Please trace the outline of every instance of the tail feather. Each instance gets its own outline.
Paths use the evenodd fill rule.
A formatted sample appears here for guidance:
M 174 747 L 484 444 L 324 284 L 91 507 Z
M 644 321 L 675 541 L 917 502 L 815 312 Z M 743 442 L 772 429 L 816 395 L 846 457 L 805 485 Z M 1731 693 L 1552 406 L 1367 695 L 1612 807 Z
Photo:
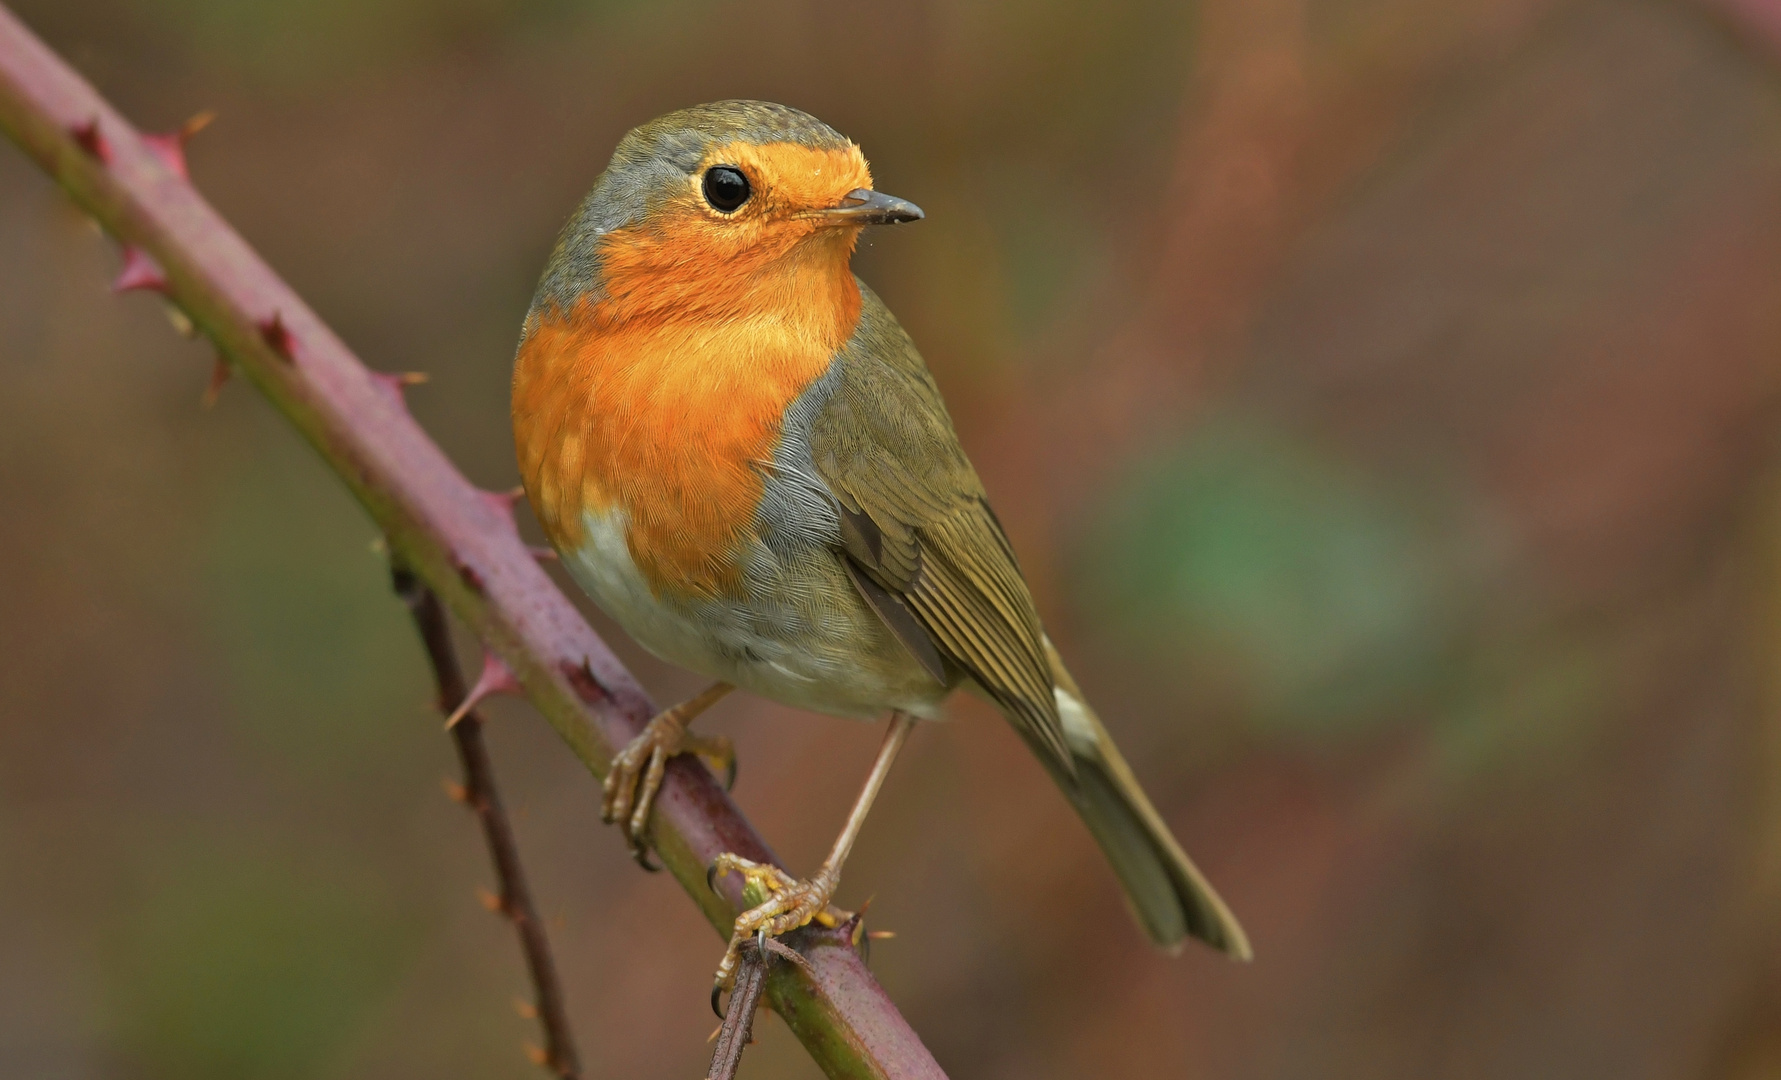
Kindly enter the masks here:
M 1077 809 L 1119 877 L 1135 917 L 1153 942 L 1174 951 L 1188 934 L 1241 961 L 1253 956 L 1245 932 L 1217 894 L 1179 845 L 1147 798 L 1118 750 L 1047 639 L 1045 646 L 1055 681 L 1058 707 L 1075 767 L 1075 777 L 1054 769 L 1054 777 Z

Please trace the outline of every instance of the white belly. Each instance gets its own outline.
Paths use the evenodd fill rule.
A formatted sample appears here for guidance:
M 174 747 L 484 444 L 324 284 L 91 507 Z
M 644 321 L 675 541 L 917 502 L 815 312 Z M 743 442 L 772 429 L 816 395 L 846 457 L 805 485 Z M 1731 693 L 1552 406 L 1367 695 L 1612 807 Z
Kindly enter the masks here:
M 670 663 L 790 705 L 841 716 L 870 719 L 894 708 L 931 718 L 948 689 L 929 676 L 857 596 L 838 560 L 826 552 L 814 552 L 798 565 L 786 565 L 763 545 L 753 553 L 746 571 L 748 600 L 699 599 L 688 602 L 669 601 L 657 596 L 634 563 L 627 544 L 624 513 L 616 509 L 606 514 L 584 513 L 584 535 L 579 549 L 563 553 L 565 567 L 578 584 L 643 647 Z

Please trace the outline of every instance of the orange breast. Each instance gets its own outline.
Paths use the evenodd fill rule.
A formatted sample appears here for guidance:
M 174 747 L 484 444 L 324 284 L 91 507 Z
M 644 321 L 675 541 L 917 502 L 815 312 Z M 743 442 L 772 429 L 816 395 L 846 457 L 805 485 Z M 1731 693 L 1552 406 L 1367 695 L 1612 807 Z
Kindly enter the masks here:
M 829 364 L 859 318 L 860 296 L 842 251 L 820 258 L 780 259 L 751 276 L 726 267 L 718 280 L 698 281 L 697 260 L 663 260 L 659 242 L 635 259 L 620 242 L 601 247 L 607 291 L 602 300 L 535 313 L 516 360 L 512 407 L 519 462 L 531 502 L 553 544 L 566 552 L 581 547 L 585 512 L 625 511 L 630 556 L 657 596 L 734 596 L 742 586 L 742 555 L 767 478 L 761 465 L 774 457 L 786 408 Z

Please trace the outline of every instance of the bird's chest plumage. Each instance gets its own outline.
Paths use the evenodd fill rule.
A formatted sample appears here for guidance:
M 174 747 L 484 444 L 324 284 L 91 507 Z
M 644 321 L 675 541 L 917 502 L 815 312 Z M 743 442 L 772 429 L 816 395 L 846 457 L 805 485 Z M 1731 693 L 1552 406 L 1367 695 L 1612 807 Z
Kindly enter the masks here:
M 759 513 L 782 437 L 787 409 L 823 372 L 831 359 L 771 320 L 606 327 L 584 313 L 579 319 L 540 322 L 521 349 L 514 379 L 516 437 L 525 480 L 542 524 L 561 552 L 582 547 L 589 518 L 620 520 L 627 555 L 653 593 L 666 599 L 733 596 L 746 585 L 747 554 L 759 531 Z
M 609 322 L 586 306 L 566 316 L 546 312 L 532 321 L 516 360 L 513 407 L 517 450 L 528 496 L 543 527 L 577 582 L 642 645 L 677 664 L 790 703 L 838 714 L 868 716 L 890 703 L 927 714 L 943 690 L 918 667 L 858 596 L 839 557 L 839 510 L 811 461 L 811 425 L 841 377 L 833 337 L 771 313 L 740 312 L 717 321 Z

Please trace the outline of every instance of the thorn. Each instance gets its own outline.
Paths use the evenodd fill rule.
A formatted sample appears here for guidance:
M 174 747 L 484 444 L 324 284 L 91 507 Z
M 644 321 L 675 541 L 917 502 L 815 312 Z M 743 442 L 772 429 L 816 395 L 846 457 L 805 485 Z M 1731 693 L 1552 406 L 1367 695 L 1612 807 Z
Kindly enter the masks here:
M 288 362 L 294 361 L 294 341 L 288 329 L 283 322 L 281 313 L 275 312 L 271 318 L 257 324 L 262 338 L 278 357 Z
M 181 336 L 187 339 L 195 339 L 198 335 L 197 328 L 191 319 L 182 308 L 169 301 L 162 306 L 171 325 Z
M 516 694 L 522 691 L 521 685 L 504 663 L 492 653 L 485 649 L 482 670 L 475 684 L 468 694 L 447 719 L 445 727 L 449 729 L 456 726 L 468 712 L 484 699 L 497 694 Z
M 178 133 L 182 141 L 188 141 L 213 123 L 217 117 L 215 110 L 205 109 L 193 115 L 181 127 Z
M 491 491 L 479 489 L 477 493 L 484 503 L 503 517 L 518 531 L 514 519 L 514 508 L 519 499 L 524 497 L 524 487 L 517 487 L 504 491 Z
M 515 512 L 516 505 L 525 498 L 525 490 L 521 485 L 505 491 L 491 491 L 479 489 L 477 493 L 484 503 L 504 521 L 508 529 L 515 537 L 519 537 L 519 528 Z M 556 554 L 551 549 L 528 545 L 528 550 L 540 561 L 556 558 Z
M 210 378 L 202 399 L 203 407 L 208 408 L 214 407 L 224 386 L 232 375 L 232 369 L 226 357 L 219 351 L 215 357 Z
M 97 116 L 71 129 L 71 134 L 75 142 L 90 156 L 105 164 L 109 164 L 111 160 L 110 146 L 99 130 Z
M 205 110 L 188 119 L 180 128 L 170 133 L 146 133 L 141 136 L 144 146 L 168 168 L 183 180 L 190 180 L 184 146 L 191 138 L 210 124 L 216 118 L 213 111 Z
M 714 1043 L 721 1033 L 723 1029 L 722 1023 L 713 1029 L 712 1033 L 708 1036 L 707 1043 Z
M 186 163 L 182 138 L 177 132 L 172 134 L 152 133 L 142 133 L 141 139 L 146 149 L 166 167 L 183 180 L 189 180 L 189 172 Z
M 543 1049 L 533 1044 L 525 1044 L 525 1050 L 526 1056 L 535 1066 L 544 1067 L 548 1065 L 550 1061 L 548 1053 Z
M 448 797 L 456 802 L 468 804 L 470 797 L 468 787 L 447 777 L 442 779 L 442 785 Z
M 513 1003 L 516 1013 L 521 1017 L 529 1020 L 538 1018 L 539 1012 L 537 1008 L 533 1003 L 521 998 L 515 998 Z
M 509 532 L 517 538 L 520 534 L 514 508 L 519 501 L 525 497 L 525 489 L 517 486 L 506 491 L 493 491 L 477 489 L 476 493 L 480 500 L 504 522 Z M 479 593 L 483 591 L 482 577 L 471 567 L 461 564 L 457 567 L 461 577 L 468 586 Z M 553 552 L 546 554 L 548 549 L 528 545 L 527 549 L 538 560 L 554 559 L 558 556 Z
M 423 372 L 378 372 L 374 371 L 369 373 L 375 386 L 386 395 L 388 399 L 400 409 L 406 409 L 404 391 L 406 387 L 420 385 L 429 381 L 430 376 Z
M 536 560 L 540 562 L 553 562 L 560 561 L 559 553 L 553 548 L 529 544 L 528 549 Z
M 123 258 L 122 268 L 112 284 L 113 291 L 119 293 L 138 290 L 150 290 L 165 293 L 169 286 L 163 271 L 154 259 L 142 249 L 133 245 L 124 245 L 122 250 Z
M 559 671 L 574 689 L 577 695 L 581 700 L 589 704 L 612 699 L 612 696 L 593 673 L 590 658 L 584 655 L 579 663 L 566 660 L 559 665 Z
M 368 549 L 375 556 L 385 556 L 388 552 L 388 543 L 386 538 L 382 535 L 377 535 L 369 542 Z
M 870 940 L 887 940 L 896 938 L 897 935 L 895 931 L 887 930 L 875 930 L 866 932 L 865 937 Z
M 504 913 L 505 905 L 501 897 L 487 889 L 479 888 L 477 891 L 478 899 L 485 908 L 492 913 Z

